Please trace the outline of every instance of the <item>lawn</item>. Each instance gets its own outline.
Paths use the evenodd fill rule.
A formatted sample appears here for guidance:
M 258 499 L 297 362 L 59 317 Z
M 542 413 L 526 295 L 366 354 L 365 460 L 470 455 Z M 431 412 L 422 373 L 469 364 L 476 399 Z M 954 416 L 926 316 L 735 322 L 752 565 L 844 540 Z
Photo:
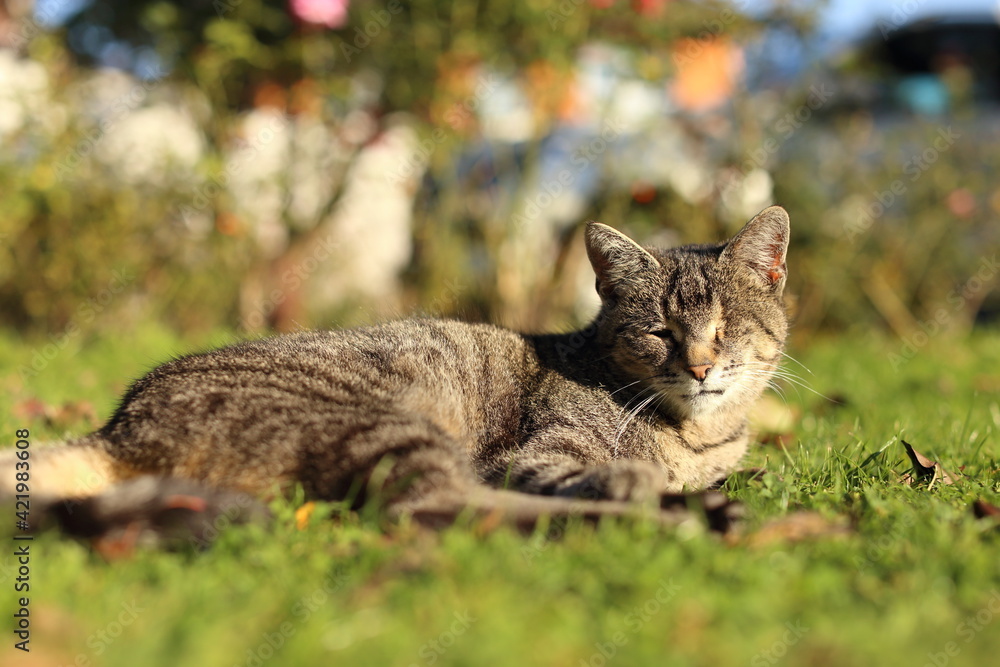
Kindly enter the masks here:
M 2 665 L 247 665 L 562 665 L 573 667 L 612 665 L 977 665 L 994 664 L 1000 651 L 1000 531 L 995 520 L 975 518 L 970 505 L 978 499 L 1000 505 L 1000 333 L 981 333 L 966 341 L 938 336 L 913 354 L 896 341 L 861 335 L 794 346 L 791 353 L 810 370 L 788 363 L 817 393 L 784 385 L 787 406 L 799 415 L 781 444 L 760 444 L 746 462 L 768 472 L 728 489 L 747 505 L 748 519 L 741 535 L 722 538 L 692 522 L 670 531 L 639 522 L 571 525 L 555 539 L 472 524 L 434 534 L 411 526 L 380 526 L 377 519 L 320 506 L 303 530 L 295 527 L 295 501 L 276 505 L 273 525 L 232 529 L 203 553 L 144 552 L 129 560 L 107 563 L 84 546 L 51 534 L 37 538 L 31 546 L 31 653 L 16 651 L 10 631 L 0 651 Z M 184 342 L 155 329 L 88 340 L 71 338 L 62 349 L 0 335 L 0 419 L 9 445 L 17 428 L 30 428 L 33 445 L 91 428 L 90 406 L 99 420 L 107 416 L 128 380 L 173 354 L 225 341 L 225 335 Z M 901 438 L 957 476 L 955 485 L 900 482 L 911 469 Z M 12 628 L 14 558 L 0 555 L 5 624 Z M 21 373 L 34 359 L 41 372 Z

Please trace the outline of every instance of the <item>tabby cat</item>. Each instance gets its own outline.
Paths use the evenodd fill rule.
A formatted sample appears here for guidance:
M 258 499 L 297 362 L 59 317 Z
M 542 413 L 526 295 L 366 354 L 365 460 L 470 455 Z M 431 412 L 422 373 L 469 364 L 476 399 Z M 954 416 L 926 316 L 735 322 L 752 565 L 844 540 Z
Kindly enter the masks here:
M 639 505 L 670 507 L 681 492 L 704 488 L 733 470 L 748 447 L 747 413 L 777 369 L 788 327 L 782 301 L 790 223 L 784 209 L 772 206 L 756 216 L 730 241 L 715 245 L 689 245 L 672 249 L 645 248 L 608 226 L 589 222 L 584 237 L 602 305 L 594 321 L 583 330 L 562 334 L 523 334 L 490 325 L 431 319 L 409 319 L 359 329 L 300 333 L 247 342 L 166 362 L 134 383 L 103 428 L 67 444 L 35 451 L 32 460 L 33 494 L 52 498 L 111 497 L 141 475 L 157 476 L 156 486 L 197 483 L 200 488 L 264 494 L 279 484 L 301 483 L 310 498 L 363 502 L 375 493 L 389 513 L 433 522 L 451 520 L 464 511 L 493 512 L 527 524 L 543 516 L 624 514 Z M 0 483 L 10 487 L 10 473 Z

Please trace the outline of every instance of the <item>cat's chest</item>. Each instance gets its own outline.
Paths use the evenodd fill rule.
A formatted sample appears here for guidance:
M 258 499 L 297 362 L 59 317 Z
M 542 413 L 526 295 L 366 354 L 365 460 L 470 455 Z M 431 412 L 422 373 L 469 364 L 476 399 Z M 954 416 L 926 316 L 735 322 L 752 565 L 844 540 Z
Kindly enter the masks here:
M 746 424 L 741 422 L 733 423 L 709 423 L 703 424 L 686 424 L 679 428 L 651 425 L 648 431 L 643 435 L 649 444 L 653 458 L 665 471 L 672 491 L 679 491 L 685 488 L 702 488 L 724 477 L 737 468 L 747 449 L 748 439 Z

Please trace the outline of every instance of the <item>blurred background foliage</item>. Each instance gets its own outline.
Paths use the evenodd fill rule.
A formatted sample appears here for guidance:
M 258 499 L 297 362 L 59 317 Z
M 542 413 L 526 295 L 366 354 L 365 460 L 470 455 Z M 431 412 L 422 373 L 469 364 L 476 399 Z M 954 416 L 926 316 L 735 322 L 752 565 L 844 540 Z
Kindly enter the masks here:
M 969 21 L 981 39 L 895 23 L 837 50 L 821 50 L 814 39 L 816 8 L 781 1 L 751 15 L 745 3 L 650 0 L 477 1 L 255 0 L 34 3 L 0 2 L 0 323 L 25 334 L 85 333 L 155 319 L 185 332 L 235 327 L 251 332 L 349 324 L 415 311 L 491 320 L 529 329 L 577 325 L 592 315 L 595 302 L 580 240 L 584 220 L 599 219 L 653 244 L 718 241 L 771 202 L 785 205 L 793 220 L 790 296 L 799 335 L 881 327 L 907 337 L 935 316 L 962 331 L 997 314 L 990 260 L 1000 244 L 997 132 L 997 41 L 989 21 Z

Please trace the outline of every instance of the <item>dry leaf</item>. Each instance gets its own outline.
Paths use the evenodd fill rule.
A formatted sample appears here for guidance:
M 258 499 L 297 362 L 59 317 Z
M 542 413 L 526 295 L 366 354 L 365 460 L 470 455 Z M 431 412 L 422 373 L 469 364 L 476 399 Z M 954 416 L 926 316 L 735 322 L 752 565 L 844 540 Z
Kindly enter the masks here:
M 794 441 L 796 435 L 792 432 L 771 432 L 767 433 L 761 433 L 757 435 L 756 442 L 761 445 L 766 445 L 775 446 L 781 448 L 785 448 Z
M 19 402 L 14 405 L 12 409 L 13 416 L 19 421 L 33 421 L 47 418 L 47 412 L 48 408 L 45 403 L 36 398 L 30 398 Z
M 852 532 L 847 519 L 843 517 L 828 518 L 818 512 L 804 511 L 799 511 L 769 522 L 765 524 L 755 532 L 746 536 L 745 541 L 748 546 L 757 547 L 778 542 L 794 542 L 812 539 L 830 537 L 842 537 Z
M 918 452 L 907 441 L 901 441 L 913 465 L 913 471 L 903 476 L 900 481 L 909 486 L 916 482 L 927 482 L 929 487 L 937 483 L 948 485 L 955 484 L 956 476 L 949 473 L 935 461 Z
M 504 516 L 502 511 L 498 508 L 488 513 L 477 522 L 474 528 L 474 532 L 477 536 L 482 537 L 496 531 L 503 523 Z
M 97 414 L 93 406 L 89 401 L 81 400 L 82 401 L 66 402 L 50 412 L 49 418 L 53 425 L 59 427 L 64 428 L 74 426 L 77 422 L 85 420 L 91 427 L 96 427 L 98 424 Z
M 1000 521 L 1000 507 L 978 498 L 972 505 L 975 516 L 980 519 L 988 518 Z
M 90 544 L 107 562 L 112 562 L 129 559 L 135 555 L 142 529 L 139 522 L 134 521 L 119 530 L 113 530 L 93 539 Z
M 15 417 L 24 421 L 44 421 L 48 426 L 63 429 L 75 426 L 82 420 L 86 421 L 89 426 L 96 427 L 98 423 L 96 412 L 92 404 L 88 401 L 66 402 L 59 406 L 47 404 L 36 398 L 31 398 L 19 402 L 14 405 L 12 411 Z
M 316 507 L 316 502 L 309 501 L 296 509 L 295 514 L 296 526 L 298 530 L 304 530 L 308 527 L 310 519 Z

